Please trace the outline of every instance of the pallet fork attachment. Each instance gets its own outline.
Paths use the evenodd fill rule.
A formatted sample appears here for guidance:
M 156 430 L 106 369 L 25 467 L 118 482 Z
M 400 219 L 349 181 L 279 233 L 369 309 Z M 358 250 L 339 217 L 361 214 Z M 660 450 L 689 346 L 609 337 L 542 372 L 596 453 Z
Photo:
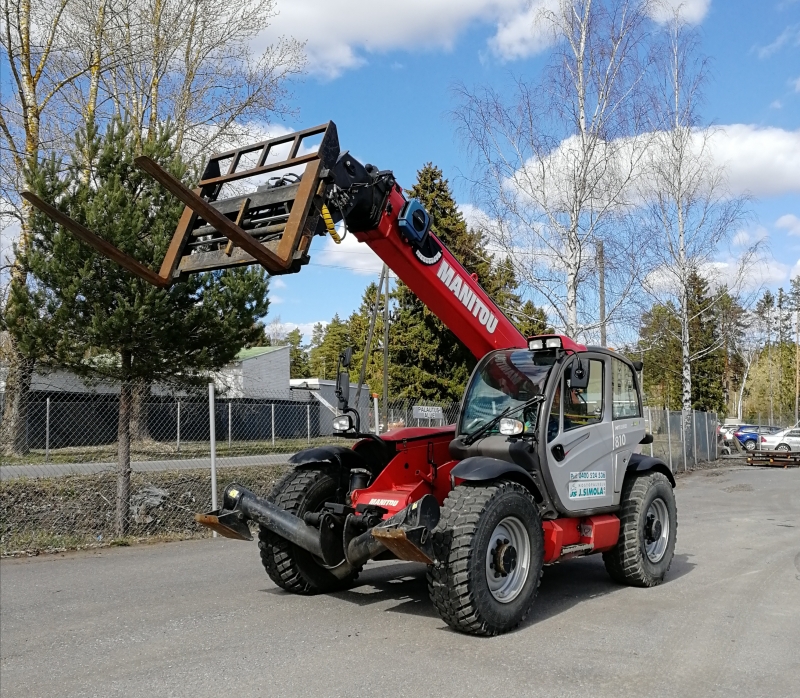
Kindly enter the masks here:
M 138 277 L 157 287 L 165 288 L 189 274 L 249 265 L 258 263 L 272 275 L 296 272 L 309 261 L 308 249 L 313 235 L 328 232 L 322 213 L 328 171 L 334 166 L 339 155 L 339 143 L 335 123 L 330 123 L 214 155 L 207 162 L 197 188 L 191 190 L 145 155 L 136 157 L 135 164 L 186 205 L 184 209 L 158 274 L 29 191 L 21 192 L 23 198 L 78 238 Z M 318 147 L 313 151 L 308 143 L 318 139 Z

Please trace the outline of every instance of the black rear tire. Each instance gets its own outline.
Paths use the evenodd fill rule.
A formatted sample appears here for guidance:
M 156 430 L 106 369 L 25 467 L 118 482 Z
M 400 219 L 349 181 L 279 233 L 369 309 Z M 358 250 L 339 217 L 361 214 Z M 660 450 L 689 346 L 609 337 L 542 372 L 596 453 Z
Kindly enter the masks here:
M 292 593 L 308 595 L 335 591 L 349 586 L 358 576 L 360 569 L 355 570 L 341 579 L 309 552 L 278 536 L 262 526 L 259 533 L 259 546 L 262 563 L 271 580 L 280 587 Z M 275 484 L 268 499 L 287 511 L 301 517 L 307 512 L 316 512 L 327 502 L 336 502 L 340 491 L 339 473 L 333 468 L 321 465 L 313 468 L 304 468 L 290 471 Z
M 441 617 L 450 627 L 462 632 L 478 635 L 496 635 L 514 628 L 524 620 L 534 603 L 541 576 L 544 552 L 543 530 L 537 505 L 531 493 L 518 483 L 502 480 L 490 484 L 474 485 L 460 485 L 450 492 L 443 505 L 440 522 L 433 536 L 438 564 L 429 566 L 428 583 L 430 597 Z M 490 588 L 486 558 L 500 548 L 494 538 L 499 526 L 510 520 L 515 524 L 517 532 L 528 546 L 528 563 L 524 571 L 520 554 L 517 590 L 508 602 L 501 602 Z M 515 549 L 513 565 L 517 565 Z
M 657 472 L 648 472 L 627 479 L 623 485 L 620 514 L 621 523 L 620 534 L 616 547 L 602 554 L 607 572 L 617 582 L 633 586 L 646 587 L 656 586 L 663 581 L 673 559 L 677 533 L 677 509 L 672 486 L 664 474 Z M 663 551 L 657 556 L 658 549 L 654 545 L 655 534 L 651 514 L 655 511 L 662 511 L 668 524 Z M 648 545 L 653 551 L 652 555 L 648 555 Z

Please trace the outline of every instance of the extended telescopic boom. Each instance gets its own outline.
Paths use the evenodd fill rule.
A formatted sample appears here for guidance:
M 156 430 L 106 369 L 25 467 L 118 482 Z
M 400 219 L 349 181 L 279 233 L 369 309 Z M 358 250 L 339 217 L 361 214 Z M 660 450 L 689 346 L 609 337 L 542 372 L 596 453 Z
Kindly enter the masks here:
M 347 230 L 369 247 L 478 358 L 497 348 L 527 347 L 526 339 L 430 229 L 430 217 L 419 201 L 406 199 L 391 172 L 363 165 L 346 152 L 341 153 L 334 122 L 216 155 L 210 157 L 197 188 L 192 191 L 149 158 L 142 156 L 135 163 L 186 205 L 158 274 L 28 191 L 21 195 L 44 213 L 105 256 L 151 284 L 164 288 L 189 274 L 258 263 L 273 275 L 297 272 L 308 262 L 311 237 L 328 234 L 341 241 L 334 225 L 343 219 Z M 243 195 L 247 181 L 257 189 Z

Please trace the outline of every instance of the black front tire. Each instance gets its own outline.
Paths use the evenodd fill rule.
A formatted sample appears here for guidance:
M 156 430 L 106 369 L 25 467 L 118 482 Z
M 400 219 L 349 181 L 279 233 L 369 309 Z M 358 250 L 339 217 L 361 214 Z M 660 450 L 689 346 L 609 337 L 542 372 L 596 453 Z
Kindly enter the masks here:
M 450 492 L 443 505 L 440 522 L 433 536 L 438 563 L 428 567 L 428 583 L 430 598 L 443 620 L 455 630 L 476 635 L 495 635 L 511 630 L 524 620 L 534 603 L 541 577 L 544 549 L 542 524 L 536 503 L 530 492 L 518 483 L 502 480 L 488 484 L 459 486 Z M 515 522 L 518 532 L 527 536 L 529 551 L 526 573 L 520 574 L 517 594 L 508 602 L 499 601 L 488 585 L 487 555 L 496 543 L 492 538 L 498 526 L 510 519 Z
M 650 587 L 660 584 L 664 579 L 673 559 L 677 533 L 677 509 L 672 485 L 664 474 L 657 472 L 649 472 L 628 478 L 624 483 L 620 504 L 620 534 L 616 547 L 602 554 L 607 572 L 617 582 L 633 586 Z M 652 549 L 654 534 L 651 511 L 662 511 L 668 524 L 663 552 L 659 556 L 647 554 L 649 545 Z
M 271 580 L 280 587 L 289 592 L 307 595 L 335 591 L 351 585 L 360 572 L 360 568 L 340 578 L 309 552 L 293 544 L 262 526 L 259 533 L 259 545 L 262 563 Z M 284 509 L 302 518 L 306 512 L 316 512 L 327 502 L 336 502 L 341 493 L 339 473 L 335 468 L 322 465 L 312 468 L 307 467 L 290 471 L 275 484 L 268 499 Z
M 749 440 L 745 442 L 744 447 L 748 452 L 754 451 L 756 448 L 756 442 L 753 440 Z

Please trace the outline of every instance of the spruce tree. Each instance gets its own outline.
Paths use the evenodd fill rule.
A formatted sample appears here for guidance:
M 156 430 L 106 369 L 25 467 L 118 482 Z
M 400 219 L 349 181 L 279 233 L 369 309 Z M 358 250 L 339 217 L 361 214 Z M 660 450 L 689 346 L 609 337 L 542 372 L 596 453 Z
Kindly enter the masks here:
M 248 268 L 196 275 L 163 291 L 149 285 L 102 256 L 39 213 L 32 220 L 32 240 L 23 261 L 33 277 L 45 324 L 30 323 L 26 330 L 47 344 L 46 353 L 53 363 L 84 376 L 115 381 L 119 384 L 117 534 L 124 535 L 128 524 L 130 492 L 130 425 L 134 388 L 138 385 L 166 384 L 197 385 L 208 382 L 208 373 L 231 361 L 245 344 L 256 340 L 260 328 L 256 321 L 268 311 L 268 280 L 262 269 Z M 115 122 L 101 135 L 91 129 L 76 141 L 73 158 L 64 171 L 53 157 L 30 178 L 40 196 L 53 202 L 64 212 L 144 264 L 156 269 L 162 260 L 183 206 L 134 165 L 133 158 L 142 152 L 177 177 L 186 179 L 187 169 L 172 145 L 168 128 L 141 143 L 126 124 Z
M 392 296 L 396 304 L 392 318 L 390 334 L 390 393 L 395 398 L 422 398 L 440 400 L 459 400 L 476 360 L 454 335 L 416 296 L 404 283 L 398 282 Z M 419 199 L 431 216 L 431 230 L 471 274 L 476 274 L 479 282 L 498 306 L 513 315 L 521 302 L 515 292 L 517 283 L 512 267 L 507 260 L 497 260 L 488 249 L 487 241 L 482 233 L 470 229 L 454 201 L 448 182 L 439 168 L 429 163 L 419 170 L 416 183 L 408 192 L 409 196 Z

